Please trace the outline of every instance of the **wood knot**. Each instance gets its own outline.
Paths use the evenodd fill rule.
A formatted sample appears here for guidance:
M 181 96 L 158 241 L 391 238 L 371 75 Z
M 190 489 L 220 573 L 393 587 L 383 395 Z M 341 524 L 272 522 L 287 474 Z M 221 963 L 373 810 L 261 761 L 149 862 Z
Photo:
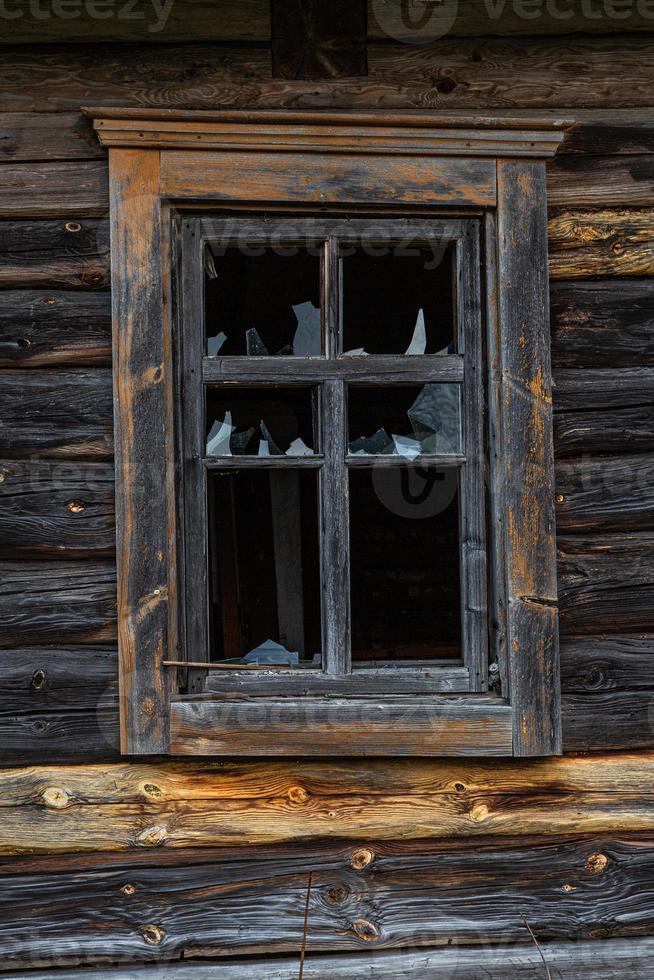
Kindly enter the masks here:
M 341 884 L 337 885 L 331 886 L 325 890 L 325 899 L 331 904 L 338 904 L 344 902 L 348 895 L 348 890 L 344 885 Z
M 563 891 L 568 893 L 573 891 L 576 890 L 576 887 L 568 883 L 567 883 L 562 886 Z
M 81 279 L 83 283 L 90 286 L 99 285 L 103 283 L 103 274 L 97 271 L 95 272 L 90 272 L 82 274 Z
M 301 786 L 291 786 L 288 791 L 288 797 L 291 802 L 302 804 L 307 802 L 309 798 L 309 794 L 305 788 Z
M 136 890 L 134 884 L 128 883 L 121 887 L 121 892 L 126 895 L 130 896 L 134 894 Z
M 350 861 L 351 867 L 356 870 L 362 870 L 371 864 L 376 856 L 370 848 L 359 848 L 353 852 Z
M 65 229 L 67 232 L 75 234 L 80 232 L 82 228 L 81 224 L 76 221 L 70 221 L 65 223 Z
M 466 787 L 465 786 L 465 785 L 457 781 L 454 785 L 454 789 L 459 793 L 465 792 Z
M 562 493 L 557 493 L 555 497 L 555 500 L 557 504 L 561 504 L 565 502 L 565 497 Z
M 160 825 L 155 825 L 145 829 L 137 836 L 136 841 L 137 845 L 147 847 L 155 847 L 160 846 L 165 842 L 167 835 L 167 831 L 165 827 Z
M 588 856 L 585 863 L 586 869 L 593 874 L 600 874 L 605 870 L 608 864 L 608 860 L 607 856 L 601 853 L 593 853 Z
M 69 510 L 73 513 L 80 513 L 84 511 L 85 507 L 83 504 L 73 500 L 70 500 L 66 505 Z
M 42 799 L 46 806 L 57 809 L 62 809 L 70 805 L 70 797 L 68 793 L 65 789 L 58 787 L 49 787 L 42 793 Z
M 153 924 L 148 924 L 140 927 L 139 931 L 145 942 L 151 945 L 157 945 L 162 942 L 166 934 L 162 928 Z
M 490 810 L 488 806 L 484 804 L 476 804 L 469 812 L 470 818 L 475 822 L 481 823 L 487 819 L 490 813 Z
M 352 924 L 352 928 L 355 934 L 361 939 L 367 942 L 372 942 L 377 940 L 380 936 L 379 929 L 371 922 L 362 918 L 354 920 Z
M 157 798 L 161 798 L 163 796 L 163 792 L 161 788 L 155 784 L 149 783 L 145 783 L 143 786 L 143 791 L 146 795 Z
M 31 690 L 39 693 L 46 689 L 47 685 L 47 679 L 45 671 L 42 669 L 36 669 L 33 674 L 30 684 Z
M 618 255 L 622 254 L 624 250 L 624 246 L 622 242 L 617 241 L 612 244 L 611 249 L 614 254 Z

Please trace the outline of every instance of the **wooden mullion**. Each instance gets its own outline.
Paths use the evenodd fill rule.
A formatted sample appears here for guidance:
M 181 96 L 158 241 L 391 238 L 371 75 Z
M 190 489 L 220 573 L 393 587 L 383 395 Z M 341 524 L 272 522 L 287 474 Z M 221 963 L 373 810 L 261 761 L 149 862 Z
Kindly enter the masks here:
M 398 384 L 462 383 L 464 375 L 464 358 L 460 355 L 424 355 L 418 356 L 396 355 L 341 356 L 332 358 L 318 357 L 309 358 L 291 357 L 205 357 L 202 362 L 202 375 L 205 383 L 212 384 L 230 382 L 262 386 L 295 385 L 308 385 L 328 379 L 339 379 L 363 385 Z M 335 351 L 336 337 L 332 343 Z
M 338 675 L 350 674 L 351 668 L 351 643 L 349 561 L 349 483 L 345 460 L 347 444 L 346 385 L 342 380 L 331 379 L 323 382 L 321 396 L 321 423 L 324 460 L 319 482 L 321 523 L 320 549 L 321 553 L 323 668 L 327 674 Z M 340 326 L 341 265 L 338 242 L 331 238 L 326 245 L 323 268 L 323 311 L 325 330 L 325 350 L 328 358 L 334 358 L 338 350 Z
M 178 345 L 180 362 L 181 438 L 180 449 L 183 475 L 184 547 L 184 564 L 186 604 L 185 631 L 185 659 L 194 662 L 209 660 L 208 608 L 208 582 L 207 551 L 208 547 L 207 476 L 203 460 L 205 440 L 204 401 L 205 395 L 201 372 L 201 364 L 204 351 L 204 306 L 203 287 L 204 249 L 199 220 L 187 217 L 182 224 L 182 274 Z M 207 672 L 194 669 L 188 671 L 187 684 L 189 691 L 200 690 Z
M 203 459 L 202 464 L 207 471 L 216 470 L 226 470 L 230 471 L 242 469 L 274 470 L 307 469 L 316 469 L 321 467 L 324 461 L 324 456 L 320 454 L 308 456 L 247 456 L 243 455 L 227 456 Z
M 456 270 L 457 282 L 456 296 L 460 347 L 465 353 L 465 379 L 463 387 L 463 436 L 466 461 L 460 472 L 459 491 L 462 633 L 464 659 L 470 671 L 471 690 L 481 692 L 488 690 L 488 621 L 485 495 L 484 396 L 480 282 L 479 230 L 477 222 L 470 221 L 466 228 L 466 235 L 458 245 Z
M 318 214 L 309 218 L 281 216 L 273 218 L 250 217 L 238 215 L 227 217 L 201 217 L 203 238 L 213 244 L 240 243 L 264 244 L 270 241 L 272 233 L 284 244 L 304 246 L 308 244 L 318 245 L 328 239 L 342 243 L 358 243 L 363 240 L 375 242 L 376 237 L 385 244 L 401 244 L 405 239 L 413 243 L 417 240 L 457 240 L 464 234 L 466 219 L 439 216 L 430 218 L 412 218 L 390 215 L 384 218 L 374 217 L 352 218 L 348 208 L 348 216 L 328 218 Z

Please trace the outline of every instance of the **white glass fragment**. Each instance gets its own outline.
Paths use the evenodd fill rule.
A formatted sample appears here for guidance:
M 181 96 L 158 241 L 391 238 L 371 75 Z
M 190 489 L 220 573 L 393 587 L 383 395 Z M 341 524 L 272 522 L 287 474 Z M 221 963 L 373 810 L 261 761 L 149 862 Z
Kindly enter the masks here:
M 407 413 L 413 427 L 416 438 L 421 442 L 424 452 L 432 453 L 445 453 L 458 452 L 460 448 L 460 387 L 454 384 L 430 384 L 424 386 Z
M 263 439 L 262 438 L 262 443 L 265 443 L 267 447 L 267 451 L 261 452 L 261 442 L 260 445 L 260 450 L 259 455 L 284 455 L 276 444 L 263 420 L 260 420 L 260 428 Z
M 208 337 L 207 340 L 207 352 L 208 356 L 216 356 L 228 338 L 225 333 L 221 331 L 217 335 Z
M 412 460 L 419 456 L 422 451 L 422 445 L 418 440 L 404 436 L 392 434 L 392 437 L 396 454 Z
M 286 453 L 287 456 L 308 456 L 313 455 L 313 450 L 305 444 L 303 440 L 299 437 L 292 441 Z
M 344 356 L 368 356 L 368 352 L 363 348 L 352 349 L 344 352 Z
M 208 456 L 231 456 L 232 454 L 230 443 L 232 433 L 234 430 L 231 411 L 227 411 L 224 420 L 216 420 L 213 425 L 208 435 L 207 440 L 206 452 Z
M 426 350 L 426 332 L 424 314 L 422 307 L 418 313 L 413 335 L 409 346 L 406 351 L 406 355 L 424 355 Z
M 254 663 L 262 665 L 277 665 L 282 664 L 297 665 L 299 662 L 299 653 L 296 651 L 289 651 L 282 645 L 270 639 L 268 639 L 257 647 L 250 651 L 242 658 L 242 662 L 247 663 Z
M 357 437 L 349 443 L 348 452 L 352 455 L 377 455 L 390 453 L 393 449 L 393 441 L 384 428 L 380 428 L 371 437 L 361 436 Z
M 319 356 L 321 352 L 321 310 L 308 301 L 292 307 L 297 321 L 297 326 L 293 340 L 293 356 Z

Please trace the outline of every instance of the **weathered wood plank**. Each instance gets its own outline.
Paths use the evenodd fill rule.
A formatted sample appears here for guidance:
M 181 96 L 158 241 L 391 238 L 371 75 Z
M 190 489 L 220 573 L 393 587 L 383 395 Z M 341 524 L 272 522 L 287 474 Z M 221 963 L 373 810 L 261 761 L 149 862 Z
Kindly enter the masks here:
M 483 42 L 446 37 L 430 45 L 378 44 L 368 45 L 369 77 L 366 81 L 348 79 L 320 84 L 271 79 L 269 50 L 210 44 L 161 46 L 155 45 L 62 47 L 51 51 L 25 46 L 7 50 L 0 58 L 0 111 L 77 111 L 82 104 L 218 107 L 357 107 L 470 109 L 569 108 L 649 107 L 652 102 L 651 82 L 654 56 L 648 37 L 635 35 L 612 36 L 529 39 L 485 38 Z M 622 81 L 618 91 L 613 80 L 617 74 Z
M 597 751 L 624 750 L 636 750 L 650 748 L 654 743 L 652 707 L 654 700 L 654 689 L 638 691 L 584 694 L 566 694 L 562 700 L 565 751 L 586 751 L 590 745 Z
M 62 366 L 97 365 L 111 365 L 111 314 L 109 293 L 8 289 L 0 291 L 0 366 L 17 368 Z
M 108 207 L 108 190 L 106 161 L 50 161 L 46 163 L 23 163 L 7 164 L 0 167 L 0 217 L 82 217 L 87 218 L 106 214 Z
M 587 282 L 581 281 L 554 281 L 550 290 L 552 359 L 555 368 L 615 368 L 654 366 L 654 279 L 619 279 Z
M 552 207 L 598 207 L 651 206 L 654 202 L 654 153 L 645 155 L 631 156 L 578 156 L 572 155 L 556 158 L 548 163 L 548 204 Z
M 624 980 L 625 975 L 635 980 L 649 980 L 651 963 L 654 952 L 654 940 L 646 938 L 579 941 L 565 943 L 539 942 L 540 950 L 531 941 L 530 945 L 510 945 L 503 942 L 499 949 L 463 947 L 424 949 L 404 948 L 399 951 L 350 953 L 334 955 L 306 956 L 303 975 L 306 980 L 350 980 L 355 975 L 371 980 L 461 980 L 479 980 L 482 976 L 500 977 L 504 980 L 531 980 L 544 974 L 543 957 L 554 980 Z M 175 964 L 174 968 L 168 965 L 165 970 L 177 980 L 214 980 L 218 968 L 222 980 L 243 980 L 244 963 L 221 960 L 219 967 L 214 963 Z M 298 973 L 298 955 L 289 958 L 267 957 L 261 959 L 249 957 L 247 961 L 248 980 L 296 980 Z M 83 971 L 58 969 L 57 980 L 114 980 L 125 975 L 125 966 L 119 968 L 103 967 Z M 129 968 L 129 976 L 135 980 L 161 980 L 161 966 Z M 38 969 L 8 974 L 8 980 L 51 980 L 51 972 Z
M 611 109 L 588 110 L 580 109 L 573 113 L 576 123 L 568 133 L 559 154 L 583 153 L 600 154 L 635 154 L 650 153 L 654 151 L 654 119 L 651 108 L 639 109 L 622 109 L 618 113 Z
M 8 112 L 0 114 L 0 163 L 54 160 L 83 160 L 100 159 L 106 157 L 106 150 L 101 147 L 94 133 L 90 121 L 79 112 L 53 113 Z
M 619 371 L 607 369 L 562 369 L 555 373 L 554 403 L 555 407 L 554 426 L 557 457 L 586 452 L 613 454 L 646 451 L 653 447 L 652 433 L 654 422 L 654 368 L 631 368 Z
M 78 4 L 68 8 L 46 3 L 39 10 L 41 16 L 35 16 L 29 0 L 17 0 L 10 8 L 11 17 L 5 20 L 1 44 L 48 44 L 126 42 L 165 43 L 191 41 L 268 41 L 270 37 L 270 16 L 268 0 L 177 0 L 172 4 L 154 4 L 146 0 L 128 3 L 123 0 L 111 5 Z M 638 30 L 642 19 L 635 16 L 633 29 Z
M 550 217 L 548 225 L 550 272 L 551 279 L 574 279 L 604 276 L 654 276 L 654 211 L 645 209 L 635 210 L 604 210 L 597 211 L 574 210 Z
M 0 391 L 0 453 L 9 458 L 32 456 L 38 453 L 57 458 L 92 459 L 110 458 L 112 451 L 112 399 L 110 370 L 102 368 L 66 370 L 9 370 L 3 371 Z
M 312 872 L 307 945 L 309 952 L 415 948 L 524 942 L 528 933 L 518 907 L 541 940 L 569 940 L 578 936 L 603 934 L 609 920 L 613 937 L 647 935 L 654 923 L 648 896 L 654 879 L 654 845 L 650 834 L 623 838 L 605 836 L 594 840 L 494 840 L 390 843 L 369 847 L 335 843 L 208 853 L 161 866 L 143 858 L 131 867 L 109 861 L 106 868 L 85 868 L 77 857 L 52 862 L 50 870 L 20 872 L 19 866 L 5 870 L 0 891 L 0 948 L 4 970 L 28 961 L 35 966 L 76 964 L 115 959 L 162 963 L 199 956 L 234 956 L 257 952 L 300 952 L 308 874 Z
M 4 288 L 41 288 L 93 290 L 106 288 L 109 284 L 109 221 L 85 220 L 68 221 L 65 217 L 56 221 L 1 221 L 0 226 L 0 285 Z M 0 293 L 0 308 L 5 321 L 8 299 L 4 291 Z
M 272 77 L 287 79 L 331 79 L 366 75 L 366 0 L 332 0 L 328 5 L 318 0 L 271 0 Z
M 449 756 L 469 755 L 508 756 L 513 749 L 511 708 L 504 704 L 481 704 L 470 698 L 395 697 L 384 703 L 371 698 L 325 699 L 277 697 L 252 699 L 229 697 L 223 701 L 173 701 L 171 705 L 171 753 L 175 755 L 241 755 L 276 756 L 301 755 L 324 756 L 444 755 Z
M 114 562 L 94 560 L 82 562 L 66 561 L 32 561 L 0 562 L 0 618 L 4 625 L 0 637 L 0 647 L 24 646 L 42 643 L 101 643 L 114 641 L 116 637 L 116 575 Z
M 654 532 L 642 532 L 638 534 L 618 534 L 589 537 L 581 536 L 560 536 L 557 541 L 561 633 L 567 635 L 614 632 L 619 633 L 650 629 L 654 618 Z
M 61 557 L 108 556 L 115 554 L 114 485 L 114 472 L 112 463 L 76 462 L 54 462 L 43 460 L 0 460 L 0 556 L 7 558 L 56 556 Z
M 651 690 L 654 664 L 654 634 L 637 635 L 578 637 L 571 637 L 561 645 L 561 665 L 562 687 L 568 693 L 592 694 L 616 691 Z M 646 733 L 652 737 L 651 726 L 647 724 Z M 598 705 L 605 703 L 599 700 Z
M 645 455 L 599 456 L 558 462 L 556 466 L 556 511 L 558 532 L 592 532 L 654 529 L 654 454 Z

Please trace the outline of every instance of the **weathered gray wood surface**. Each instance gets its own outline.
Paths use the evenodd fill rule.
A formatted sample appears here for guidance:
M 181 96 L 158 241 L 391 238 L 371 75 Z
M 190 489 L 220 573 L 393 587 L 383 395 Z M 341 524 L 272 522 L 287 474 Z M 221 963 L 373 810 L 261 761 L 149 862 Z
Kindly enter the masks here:
M 35 367 L 95 365 L 111 365 L 111 328 L 110 295 L 104 292 L 72 292 L 60 290 L 7 289 L 0 292 L 0 367 Z
M 5 289 L 68 289 L 91 290 L 107 288 L 109 284 L 109 226 L 107 221 L 83 218 L 68 220 L 68 210 L 62 205 L 60 220 L 8 220 L 0 222 L 0 285 Z M 43 197 L 51 197 L 50 207 L 55 206 L 49 184 L 45 180 L 42 190 Z M 1 308 L 6 309 L 9 298 L 0 292 Z

